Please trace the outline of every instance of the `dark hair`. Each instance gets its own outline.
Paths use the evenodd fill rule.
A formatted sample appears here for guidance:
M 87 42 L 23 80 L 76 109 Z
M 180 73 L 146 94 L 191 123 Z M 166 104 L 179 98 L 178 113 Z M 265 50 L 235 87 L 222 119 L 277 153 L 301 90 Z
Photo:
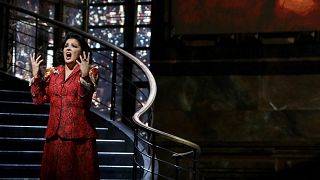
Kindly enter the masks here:
M 89 46 L 83 37 L 77 34 L 73 33 L 70 33 L 66 35 L 65 39 L 61 45 L 61 48 L 59 48 L 56 55 L 56 59 L 57 65 L 64 65 L 65 63 L 63 55 L 63 51 L 65 44 L 68 39 L 75 39 L 80 43 L 81 51 L 85 51 L 87 53 L 85 54 L 90 53 L 90 57 L 89 62 L 91 65 L 92 61 L 92 55 L 91 50 Z

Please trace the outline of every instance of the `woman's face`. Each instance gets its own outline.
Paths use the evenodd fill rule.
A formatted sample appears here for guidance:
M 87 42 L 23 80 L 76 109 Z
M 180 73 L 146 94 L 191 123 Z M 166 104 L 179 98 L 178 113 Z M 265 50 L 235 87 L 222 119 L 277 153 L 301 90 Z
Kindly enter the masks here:
M 76 60 L 79 59 L 81 52 L 81 47 L 79 41 L 75 39 L 68 39 L 65 44 L 64 47 L 63 52 L 64 60 L 66 64 L 76 64 Z

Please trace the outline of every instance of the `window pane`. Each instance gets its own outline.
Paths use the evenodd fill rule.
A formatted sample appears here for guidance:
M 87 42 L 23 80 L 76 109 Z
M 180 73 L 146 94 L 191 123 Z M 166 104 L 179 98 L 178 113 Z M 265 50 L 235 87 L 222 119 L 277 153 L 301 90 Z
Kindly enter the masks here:
M 148 67 L 150 66 L 150 50 L 137 50 L 135 56 L 140 60 Z M 136 81 L 147 81 L 147 77 L 145 75 L 140 69 L 135 66 L 133 68 L 133 80 Z
M 50 19 L 54 19 L 55 15 L 55 6 L 53 5 L 49 5 L 49 17 Z
M 143 27 L 139 27 L 137 28 L 136 41 L 136 47 L 150 47 L 151 32 L 151 28 Z
M 137 8 L 137 25 L 139 25 L 150 24 L 151 22 L 151 5 L 138 5 Z
M 64 2 L 64 4 L 68 4 L 77 5 L 82 5 L 83 1 L 75 0 L 63 0 Z
M 91 4 L 98 3 L 115 3 L 124 2 L 124 0 L 90 0 L 89 3 L 93 3 Z
M 123 28 L 91 28 L 90 30 L 89 28 L 89 33 L 93 35 L 94 36 L 107 41 L 119 47 L 123 47 L 124 46 L 123 37 Z M 93 48 L 100 48 L 100 44 L 99 43 L 96 43 L 92 44 Z
M 78 27 L 82 27 L 82 18 L 83 20 L 82 14 L 82 10 L 80 9 L 68 7 L 65 6 L 64 9 L 64 23 L 69 24 L 67 25 Z
M 30 11 L 34 11 L 32 12 L 37 13 L 39 12 L 39 0 L 28 0 L 26 1 L 18 1 L 16 2 L 18 7 L 20 7 Z
M 90 6 L 89 11 L 90 9 L 89 16 L 89 22 L 90 26 L 94 26 L 115 25 L 123 25 L 124 23 L 124 7 L 123 5 L 113 6 L 107 6 L 107 5 L 102 7 L 100 6 Z
M 137 2 L 151 2 L 153 0 L 137 0 Z
M 150 66 L 149 61 L 150 63 L 150 50 L 137 50 L 136 53 L 136 57 L 140 60 L 147 66 L 149 67 Z

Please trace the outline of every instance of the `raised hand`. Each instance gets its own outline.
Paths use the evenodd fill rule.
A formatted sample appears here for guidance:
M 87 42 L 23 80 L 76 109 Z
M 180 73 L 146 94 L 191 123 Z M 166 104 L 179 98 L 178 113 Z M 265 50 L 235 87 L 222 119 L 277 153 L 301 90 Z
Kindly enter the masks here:
M 80 55 L 80 60 L 77 60 L 77 62 L 80 67 L 81 73 L 81 77 L 85 77 L 88 76 L 90 68 L 89 62 L 90 56 L 90 51 L 86 56 L 86 52 L 84 51 L 83 50 L 83 55 Z
M 32 69 L 32 73 L 33 77 L 37 78 L 38 75 L 40 70 L 40 65 L 43 61 L 43 58 L 42 60 L 41 55 L 38 55 L 36 59 L 35 57 L 35 53 L 31 54 L 30 57 L 31 65 Z

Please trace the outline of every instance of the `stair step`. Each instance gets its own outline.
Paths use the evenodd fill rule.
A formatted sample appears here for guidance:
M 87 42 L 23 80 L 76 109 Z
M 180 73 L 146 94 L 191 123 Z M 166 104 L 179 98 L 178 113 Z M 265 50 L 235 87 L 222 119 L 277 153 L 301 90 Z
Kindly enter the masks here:
M 43 137 L 45 133 L 47 126 L 37 126 L 19 125 L 14 125 L 0 124 L 0 137 L 4 137 L 8 135 L 10 135 L 10 137 Z M 96 130 L 98 134 L 98 137 L 108 137 L 108 128 L 97 127 Z
M 132 171 L 133 167 L 131 166 L 110 166 L 100 165 L 100 177 L 103 178 L 110 178 L 127 179 L 132 179 Z
M 42 138 L 23 139 L 21 138 L 7 138 L 1 137 L 0 140 L 0 149 L 3 150 L 8 150 L 15 151 L 19 150 L 32 151 L 38 151 L 43 149 L 44 143 L 44 139 Z
M 39 178 L 28 178 L 24 177 L 20 178 L 1 178 L 0 176 L 0 180 L 39 180 Z M 129 179 L 125 178 L 126 179 L 122 178 L 109 178 L 111 179 L 107 178 L 100 178 L 100 180 L 132 180 L 132 178 L 127 178 Z
M 6 163 L 4 164 L 0 164 L 0 177 L 3 178 L 39 178 L 39 174 L 40 164 L 10 164 Z
M 20 134 L 27 133 L 23 135 L 34 137 L 38 136 L 42 137 L 44 134 L 44 127 L 46 127 L 48 119 L 48 114 L 35 114 L 13 113 L 0 113 L 0 137 L 3 134 L 12 134 L 16 136 Z M 97 120 L 97 117 L 93 115 L 90 119 L 94 120 L 93 123 L 96 128 L 99 138 L 106 138 L 115 139 L 113 138 L 122 139 L 127 139 L 126 135 L 122 133 L 118 133 L 119 130 L 117 129 L 106 120 Z M 7 130 L 4 128 L 10 128 L 11 124 L 13 127 Z M 41 128 L 39 129 L 32 129 L 34 128 Z M 17 127 L 21 127 L 20 129 Z
M 26 125 L 33 126 L 31 125 L 42 126 L 46 126 L 47 124 L 48 119 L 49 115 L 47 113 L 45 114 L 39 114 L 21 113 L 10 113 L 4 112 L 6 113 L 0 113 L 0 124 L 4 124 L 19 125 Z
M 48 121 L 49 115 L 48 113 L 43 114 L 33 113 L 16 113 L 0 112 L 0 124 L 22 125 L 33 126 L 31 125 L 40 126 L 46 126 Z M 95 120 L 97 119 L 97 116 L 93 116 L 90 118 L 96 121 L 92 122 L 94 123 L 95 127 L 104 127 L 108 128 L 108 126 L 110 126 L 109 122 L 106 120 Z
M 22 149 L 26 151 L 38 151 L 43 149 L 44 143 L 44 138 L 20 138 L 4 137 L 0 137 L 0 149 L 2 150 L 6 150 L 17 151 Z M 116 140 L 97 139 L 97 150 L 100 151 L 121 152 L 132 152 L 132 147 L 128 148 L 128 142 L 125 140 L 120 140 L 122 139 Z
M 115 165 L 128 166 L 132 166 L 133 160 L 133 153 L 131 152 L 98 152 L 99 160 L 100 164 L 106 164 L 112 166 L 110 165 L 117 166 Z
M 0 153 L 0 164 L 36 164 L 41 162 L 43 151 L 26 151 L 22 150 L 16 151 L 5 151 L 1 150 Z M 129 152 L 98 152 L 99 162 L 99 164 L 111 166 L 117 166 L 121 165 L 122 166 L 128 166 L 132 165 L 132 159 L 133 153 Z
M 32 102 L 28 102 L 10 101 L 0 101 L 0 113 L 17 113 L 36 114 L 48 114 L 49 112 L 49 104 L 46 104 L 39 106 L 34 105 Z
M 8 164 L 0 164 L 0 178 L 11 178 L 9 179 L 18 178 L 28 178 L 26 179 L 33 178 L 39 178 L 40 168 L 40 164 L 12 164 L 6 163 Z M 105 165 L 101 165 L 99 166 L 100 170 L 100 177 L 103 179 L 132 179 L 132 171 L 133 167 L 131 166 L 115 166 Z
M 0 91 L 1 95 L 0 97 L 0 101 L 15 101 L 17 100 L 25 102 L 32 102 L 32 98 L 31 93 L 30 91 L 12 90 L 7 90 L 1 89 Z
M 42 151 L 0 151 L 0 164 L 34 164 L 32 163 L 38 164 L 36 163 L 40 164 L 42 155 Z
M 9 125 L 0 125 L 0 137 L 5 137 L 9 135 L 11 139 L 12 138 L 22 138 L 27 137 L 32 138 L 43 137 L 44 135 L 46 126 L 27 126 Z

